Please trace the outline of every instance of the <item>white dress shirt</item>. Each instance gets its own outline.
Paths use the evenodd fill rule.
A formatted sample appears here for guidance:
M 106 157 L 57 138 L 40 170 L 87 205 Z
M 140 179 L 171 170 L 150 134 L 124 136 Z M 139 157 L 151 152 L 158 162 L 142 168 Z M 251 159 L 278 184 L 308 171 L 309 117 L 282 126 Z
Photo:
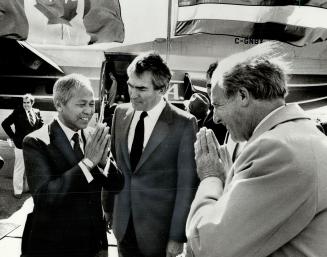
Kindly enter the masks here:
M 81 129 L 77 132 L 72 130 L 66 126 L 57 118 L 56 120 L 57 120 L 64 133 L 68 139 L 73 149 L 74 145 L 74 140 L 73 142 L 72 138 L 76 132 L 77 133 L 79 134 L 80 147 L 84 154 L 84 143 L 82 139 L 81 133 Z M 86 165 L 81 161 L 78 164 L 80 167 L 88 183 L 89 183 L 94 179 L 92 175 Z
M 162 98 L 161 99 L 157 105 L 147 112 L 148 115 L 144 118 L 144 132 L 143 151 L 146 146 L 148 142 L 154 128 L 159 118 L 159 117 L 166 105 L 166 101 Z M 142 111 L 135 111 L 130 127 L 128 135 L 128 147 L 129 153 L 130 153 L 134 137 L 136 126 L 139 120 Z

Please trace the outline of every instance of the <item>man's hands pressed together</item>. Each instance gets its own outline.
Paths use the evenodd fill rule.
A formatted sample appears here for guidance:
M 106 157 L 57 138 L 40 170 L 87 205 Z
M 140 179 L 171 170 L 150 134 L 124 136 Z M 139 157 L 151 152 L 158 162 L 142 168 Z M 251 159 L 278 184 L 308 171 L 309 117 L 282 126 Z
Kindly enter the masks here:
M 85 158 L 87 158 L 91 161 L 93 162 L 94 166 L 98 165 L 99 164 L 103 168 L 106 164 L 107 160 L 109 151 L 110 151 L 110 141 L 111 143 L 109 132 L 109 127 L 106 126 L 106 123 L 99 123 L 96 127 L 94 131 L 90 133 L 90 135 L 87 139 L 86 145 L 85 148 Z
M 231 159 L 229 154 L 225 147 L 220 145 L 217 140 L 212 130 L 204 128 L 203 126 L 197 134 L 197 139 L 195 143 L 195 158 L 197 166 L 197 172 L 199 177 L 201 181 L 208 177 L 216 177 L 220 179 L 224 184 L 226 171 L 231 167 Z

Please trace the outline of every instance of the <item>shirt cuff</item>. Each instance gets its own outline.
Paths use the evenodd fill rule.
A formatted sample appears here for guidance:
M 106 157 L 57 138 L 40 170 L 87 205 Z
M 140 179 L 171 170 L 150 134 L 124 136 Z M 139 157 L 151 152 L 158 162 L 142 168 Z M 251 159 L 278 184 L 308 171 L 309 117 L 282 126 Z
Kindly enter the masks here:
M 88 184 L 89 183 L 94 179 L 87 166 L 86 166 L 81 160 L 78 164 L 87 180 Z
M 224 185 L 222 181 L 217 177 L 207 177 L 201 181 L 199 186 L 198 189 L 199 192 L 200 187 L 206 192 L 215 192 L 212 194 L 221 196 L 223 192 L 224 188 Z

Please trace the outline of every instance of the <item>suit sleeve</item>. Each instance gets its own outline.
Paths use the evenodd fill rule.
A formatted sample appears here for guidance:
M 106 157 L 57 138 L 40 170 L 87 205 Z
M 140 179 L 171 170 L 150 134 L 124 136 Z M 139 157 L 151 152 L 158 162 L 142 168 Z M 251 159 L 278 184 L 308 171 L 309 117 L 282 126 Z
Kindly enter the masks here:
M 180 242 L 186 242 L 185 227 L 187 216 L 189 212 L 191 204 L 193 200 L 198 183 L 198 179 L 196 173 L 196 168 L 194 152 L 194 144 L 196 137 L 197 125 L 196 121 L 194 117 L 188 120 L 184 128 L 184 132 L 179 146 L 178 160 L 177 189 L 176 196 L 171 224 L 170 229 L 170 234 L 169 239 Z
M 102 192 L 102 203 L 104 211 L 108 213 L 112 214 L 113 210 L 114 202 L 114 194 L 108 190 L 104 189 Z M 115 148 L 115 129 L 117 113 L 119 109 L 120 108 L 116 108 L 113 119 L 111 129 L 111 149 L 110 149 L 113 156 L 114 159 L 116 155 Z M 124 179 L 123 173 L 122 175 L 123 179 Z M 120 169 L 117 167 L 116 165 L 117 169 Z
M 43 119 L 39 110 L 37 112 L 36 110 L 36 115 L 38 122 L 36 129 L 38 129 L 42 127 L 44 123 Z
M 35 203 L 41 205 L 45 208 L 55 206 L 60 206 L 65 203 L 66 198 L 77 192 L 85 191 L 88 182 L 84 176 L 80 168 L 77 164 L 70 169 L 60 174 L 56 174 L 56 171 L 51 167 L 51 163 L 46 153 L 44 142 L 36 138 L 28 136 L 24 138 L 23 145 L 23 152 L 25 165 L 25 169 L 29 186 Z
M 288 145 L 277 140 L 265 139 L 251 145 L 242 153 L 242 162 L 238 167 L 230 184 L 223 190 L 221 180 L 211 177 L 205 179 L 201 182 L 191 208 L 186 227 L 186 233 L 192 249 L 196 256 L 216 256 L 233 257 L 237 256 L 248 257 L 264 257 L 271 254 L 300 232 L 313 217 L 316 206 L 316 176 L 304 153 L 300 154 L 294 152 Z M 239 159 L 235 165 L 241 161 Z
M 2 126 L 4 130 L 9 137 L 10 138 L 14 138 L 15 134 L 11 127 L 12 124 L 14 124 L 16 117 L 15 119 L 16 113 L 15 109 L 2 123 Z
M 51 167 L 51 161 L 47 155 L 44 142 L 37 138 L 26 136 L 23 142 L 23 150 L 26 175 L 35 204 L 44 208 L 57 208 L 66 204 L 68 199 L 70 199 L 77 193 L 86 191 L 88 183 L 83 173 L 78 164 L 74 165 L 73 167 L 62 173 L 60 173 Z M 121 173 L 117 173 L 114 165 L 113 164 L 109 172 L 108 177 L 106 177 L 96 168 L 91 171 L 92 174 L 95 180 L 102 185 L 114 191 L 117 191 L 121 189 L 123 185 L 123 181 Z
M 107 191 L 113 194 L 117 193 L 123 188 L 124 184 L 124 177 L 122 173 L 118 167 L 117 167 L 116 163 L 112 157 L 107 161 L 110 161 L 110 167 L 108 172 L 108 176 L 106 176 L 102 173 L 100 172 L 98 168 L 95 168 L 90 171 L 92 175 L 95 180 L 100 182 Z

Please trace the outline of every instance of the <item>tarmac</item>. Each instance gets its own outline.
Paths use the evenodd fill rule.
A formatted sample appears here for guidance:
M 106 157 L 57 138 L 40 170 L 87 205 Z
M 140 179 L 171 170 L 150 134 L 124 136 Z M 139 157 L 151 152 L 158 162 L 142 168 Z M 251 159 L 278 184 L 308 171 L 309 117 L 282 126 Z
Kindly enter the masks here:
M 14 161 L 13 150 L 6 142 L 7 141 L 0 140 L 0 152 L 6 163 L 0 172 L 0 190 L 1 194 L 0 199 L 0 213 L 2 217 L 12 214 L 8 218 L 0 219 L 0 257 L 20 257 L 21 253 L 21 241 L 26 218 L 28 213 L 32 212 L 33 208 L 33 200 L 30 194 L 24 194 L 22 199 L 17 199 L 12 196 L 13 192 L 12 188 L 12 173 Z M 108 245 L 109 257 L 118 257 L 117 248 L 117 242 L 111 230 L 107 235 L 109 244 Z M 3 201 L 10 201 L 9 203 Z
M 0 220 L 0 231 L 5 231 L 0 239 L 0 251 L 1 257 L 19 257 L 21 253 L 21 242 L 24 225 L 26 220 L 27 214 L 31 212 L 33 208 L 33 200 L 31 196 L 24 202 L 23 206 L 10 217 L 8 219 L 4 219 Z M 111 231 L 110 235 L 108 232 L 107 234 L 109 245 L 108 244 L 109 257 L 118 257 L 117 248 L 117 242 Z

